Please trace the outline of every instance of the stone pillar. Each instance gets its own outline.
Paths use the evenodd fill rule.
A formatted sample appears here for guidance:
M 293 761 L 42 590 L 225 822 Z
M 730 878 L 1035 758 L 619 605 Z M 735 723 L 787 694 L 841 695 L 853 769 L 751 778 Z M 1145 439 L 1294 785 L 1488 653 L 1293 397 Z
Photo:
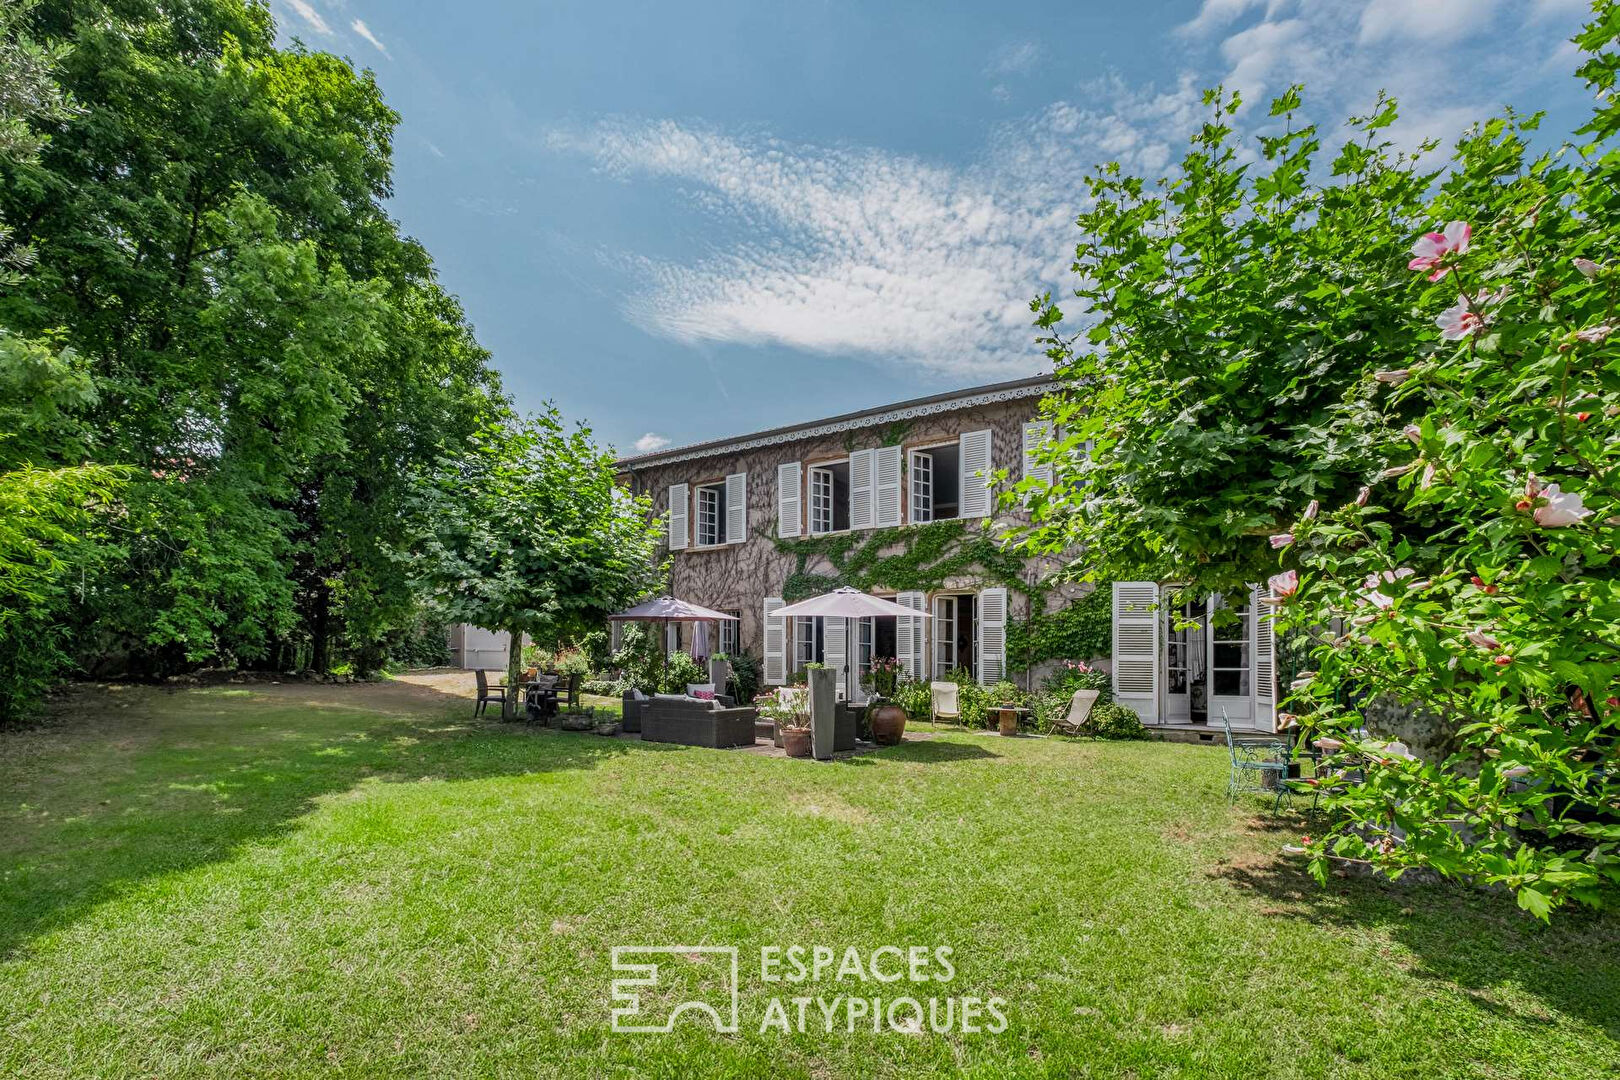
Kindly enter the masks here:
M 835 733 L 836 688 L 840 673 L 826 667 L 807 671 L 811 725 L 813 757 L 820 760 L 830 760 L 833 756 Z

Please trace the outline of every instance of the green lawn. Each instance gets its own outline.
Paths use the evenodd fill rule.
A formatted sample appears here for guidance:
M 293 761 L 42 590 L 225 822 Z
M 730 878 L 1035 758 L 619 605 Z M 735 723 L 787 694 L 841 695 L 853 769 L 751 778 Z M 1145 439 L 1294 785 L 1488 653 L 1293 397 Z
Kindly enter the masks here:
M 829 765 L 476 723 L 442 680 L 435 686 L 268 686 L 82 692 L 51 727 L 0 736 L 0 1076 L 594 1075 L 1310 1077 L 1596 1077 L 1620 1068 L 1620 920 L 1576 914 L 1543 929 L 1502 899 L 1455 889 L 1342 880 L 1321 891 L 1275 853 L 1300 827 L 1271 822 L 1256 803 L 1226 805 L 1223 755 L 1201 746 L 1089 743 L 952 734 Z M 808 1033 L 758 1032 L 769 997 L 912 994 L 889 984 L 824 981 L 808 989 L 759 981 L 760 945 L 952 946 L 955 979 L 924 994 L 1005 998 L 1009 1026 L 1001 1034 L 826 1032 L 812 1005 Z M 724 1036 L 683 1023 L 672 1035 L 612 1034 L 609 1023 L 610 948 L 645 943 L 742 947 L 742 1033 Z M 673 957 L 674 978 L 713 986 L 720 965 Z

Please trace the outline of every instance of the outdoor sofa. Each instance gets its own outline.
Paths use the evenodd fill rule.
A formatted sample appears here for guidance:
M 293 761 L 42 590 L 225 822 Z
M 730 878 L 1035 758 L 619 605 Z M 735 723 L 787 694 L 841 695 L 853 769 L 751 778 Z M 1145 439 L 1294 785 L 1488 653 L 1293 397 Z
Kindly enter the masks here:
M 713 748 L 723 748 L 754 745 L 756 739 L 755 723 L 758 709 L 751 707 L 725 707 L 713 701 L 689 698 L 681 695 L 655 695 L 641 708 L 641 740 L 648 742 L 664 742 Z

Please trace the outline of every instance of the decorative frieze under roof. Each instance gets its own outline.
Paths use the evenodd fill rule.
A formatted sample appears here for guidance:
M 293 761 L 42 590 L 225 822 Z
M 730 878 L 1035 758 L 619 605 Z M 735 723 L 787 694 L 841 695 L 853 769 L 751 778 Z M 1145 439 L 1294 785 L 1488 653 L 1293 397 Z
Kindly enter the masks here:
M 900 422 L 997 403 L 1045 396 L 1059 385 L 1051 376 L 1042 375 L 1029 378 L 964 389 L 778 428 L 621 458 L 615 464 L 622 471 L 627 472 L 719 455 L 735 453 L 860 429 Z

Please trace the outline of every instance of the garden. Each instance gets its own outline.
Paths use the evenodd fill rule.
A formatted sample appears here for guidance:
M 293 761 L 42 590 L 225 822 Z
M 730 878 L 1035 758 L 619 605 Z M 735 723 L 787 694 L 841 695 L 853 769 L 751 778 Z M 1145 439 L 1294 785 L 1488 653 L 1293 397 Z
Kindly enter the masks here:
M 1262 801 L 1227 803 L 1225 756 L 1208 748 L 1155 742 L 1001 738 L 959 729 L 832 764 L 647 744 L 471 719 L 470 678 L 462 672 L 341 685 L 238 679 L 179 689 L 90 687 L 60 704 L 49 725 L 5 736 L 0 764 L 0 1073 L 16 1077 L 434 1075 L 1010 1076 L 1564 1078 L 1607 1075 L 1620 1053 L 1620 929 L 1610 916 L 1575 912 L 1546 927 L 1524 917 L 1508 896 L 1413 880 L 1331 877 L 1323 888 L 1277 849 L 1311 823 L 1271 817 Z M 845 980 L 786 990 L 745 961 L 737 1035 L 686 1022 L 664 1036 L 612 1032 L 612 948 L 654 942 L 739 945 L 745 958 L 767 946 L 952 947 L 950 995 L 1004 999 L 1003 1032 L 824 1027 L 813 1004 L 808 1033 L 759 1030 L 770 997 L 892 997 L 891 985 Z M 696 953 L 680 970 L 713 972 Z

